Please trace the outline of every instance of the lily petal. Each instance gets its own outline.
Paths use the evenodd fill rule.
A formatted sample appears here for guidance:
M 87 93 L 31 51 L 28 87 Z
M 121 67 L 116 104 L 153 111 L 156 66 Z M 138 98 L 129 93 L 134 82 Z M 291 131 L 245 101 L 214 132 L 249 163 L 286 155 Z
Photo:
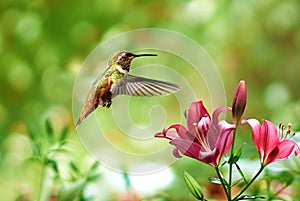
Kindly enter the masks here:
M 228 152 L 232 144 L 233 138 L 231 133 L 234 128 L 235 130 L 235 126 L 231 126 L 233 127 L 229 127 L 223 128 L 225 127 L 220 127 L 221 133 L 220 137 L 216 143 L 215 149 L 216 148 L 218 150 L 218 154 L 216 158 L 217 163 L 219 163 L 220 160 L 223 155 Z
M 166 133 L 163 132 L 157 133 L 156 132 L 155 137 L 161 138 L 165 138 L 171 140 L 176 139 L 174 138 L 178 138 L 178 133 L 173 131 L 170 131 Z
M 194 141 L 195 137 L 195 136 L 188 131 L 183 125 L 178 124 L 174 124 L 174 125 L 169 126 L 164 129 L 162 133 L 163 133 L 167 136 L 170 131 L 169 130 L 173 128 L 174 129 L 175 129 L 179 137 L 183 139 L 190 140 Z M 172 140 L 174 135 L 174 134 L 170 133 L 172 134 L 169 137 L 165 137 Z M 172 138 L 169 138 L 170 137 Z
M 265 166 L 277 160 L 287 159 L 291 154 L 295 152 L 296 156 L 299 152 L 300 154 L 300 149 L 297 143 L 291 140 L 281 139 L 278 133 L 276 126 L 271 122 L 267 120 L 263 120 L 262 126 L 256 119 L 251 119 L 247 120 L 242 120 L 242 124 L 246 122 L 252 127 L 252 135 L 254 143 L 259 152 L 261 164 Z
M 215 159 L 218 158 L 215 156 L 219 155 L 219 151 L 215 149 L 211 151 L 202 151 L 201 152 L 202 148 L 199 144 L 195 143 L 186 140 L 174 139 L 169 143 L 177 147 L 173 150 L 173 152 L 174 156 L 178 158 L 178 156 L 181 157 L 178 152 L 178 149 L 184 155 L 195 159 L 211 165 L 215 167 L 219 162 L 220 161 Z M 174 152 L 175 150 L 175 154 Z
M 236 90 L 232 104 L 232 114 L 233 118 L 237 121 L 239 121 L 241 117 L 244 112 L 246 105 L 246 96 L 247 98 L 246 89 L 246 85 L 244 80 L 240 81 L 236 89 Z
M 270 163 L 275 161 L 276 160 L 280 160 L 288 158 L 293 152 L 295 147 L 297 145 L 294 141 L 290 140 L 283 140 L 272 150 L 268 156 L 266 161 L 263 163 L 266 165 Z
M 233 110 L 229 107 L 220 107 L 218 108 L 213 112 L 212 117 L 212 122 L 218 122 L 218 118 L 221 112 L 227 110 Z
M 232 110 L 231 109 L 230 107 L 221 107 L 217 109 L 213 112 L 212 118 L 212 122 L 209 130 L 207 134 L 209 136 L 208 138 L 208 142 L 211 147 L 214 147 L 221 134 L 221 130 L 228 128 L 229 129 L 233 130 L 235 127 L 235 125 L 227 123 L 226 121 L 218 121 L 218 117 L 222 111 L 228 110 Z
M 176 146 L 173 150 L 173 154 L 176 158 L 180 158 L 183 157 L 179 154 L 179 150 Z
M 219 150 L 215 149 L 209 152 L 201 151 L 200 152 L 199 157 L 198 161 L 199 160 L 207 164 L 210 164 L 211 166 L 216 167 L 219 163 L 219 159 L 217 159 L 217 157 L 219 154 Z
M 175 140 L 170 141 L 170 144 L 174 145 L 182 154 L 195 159 L 199 160 L 199 154 L 202 147 L 198 144 L 187 140 L 177 139 L 173 139 Z
M 169 139 L 171 144 L 175 146 L 175 148 L 173 151 L 173 155 L 178 158 L 184 155 L 198 160 L 215 167 L 218 166 L 222 156 L 228 151 L 232 143 L 232 138 L 231 131 L 235 129 L 235 125 L 230 124 L 224 121 L 219 121 L 218 118 L 221 112 L 225 110 L 232 110 L 228 107 L 221 107 L 214 111 L 213 116 L 213 121 L 211 118 L 203 104 L 201 101 L 191 103 L 188 114 L 187 120 L 187 124 L 188 130 L 183 126 L 179 124 L 175 124 L 165 128 L 162 133 L 157 133 L 154 137 L 160 137 Z M 176 132 L 169 130 L 174 128 Z
M 202 139 L 206 138 L 206 136 L 210 127 L 211 123 L 211 120 L 209 116 L 205 116 L 207 117 L 202 117 L 198 123 L 197 128 L 198 129 L 194 131 L 197 132 L 198 132 L 201 138 Z
M 279 138 L 277 129 L 275 125 L 271 122 L 266 120 L 263 120 L 263 123 L 260 130 L 259 143 L 260 148 L 264 150 L 265 154 L 267 155 L 277 146 L 279 142 Z
M 197 125 L 201 118 L 206 116 L 210 117 L 208 112 L 204 106 L 201 100 L 197 102 L 193 102 L 191 103 L 188 111 L 187 124 L 188 130 L 191 131 L 195 128 L 195 124 Z
M 254 144 L 259 151 L 260 149 L 260 128 L 261 126 L 258 120 L 256 119 L 247 119 L 249 120 L 244 120 L 243 119 L 242 124 L 247 123 L 252 127 L 252 136 L 254 143 Z

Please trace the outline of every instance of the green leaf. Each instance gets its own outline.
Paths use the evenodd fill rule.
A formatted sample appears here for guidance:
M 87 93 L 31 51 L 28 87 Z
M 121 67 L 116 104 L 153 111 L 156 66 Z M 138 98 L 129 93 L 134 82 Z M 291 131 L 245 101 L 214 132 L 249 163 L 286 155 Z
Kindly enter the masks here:
M 69 129 L 68 125 L 67 127 L 66 125 L 62 130 L 61 132 L 59 141 L 62 142 L 64 142 L 67 136 Z
M 60 190 L 59 195 L 59 201 L 72 201 L 79 197 L 83 190 L 86 184 L 86 183 L 85 179 L 81 179 L 77 181 L 70 186 L 66 187 L 64 187 Z
M 25 161 L 27 162 L 37 162 L 42 164 L 43 163 L 43 159 L 40 157 L 36 156 L 32 156 Z
M 96 162 L 92 165 L 91 170 L 92 171 L 93 171 L 97 170 L 100 164 L 98 161 L 94 161 Z
M 217 184 L 222 184 L 219 178 L 216 178 L 210 177 L 208 178 L 210 182 Z
M 127 189 L 131 188 L 131 182 L 128 174 L 125 170 L 124 172 L 123 170 L 122 175 Z
M 81 195 L 79 199 L 79 201 L 86 201 L 95 200 L 95 196 L 91 195 L 87 196 L 82 194 Z
M 189 190 L 193 195 L 193 196 L 199 200 L 204 200 L 203 194 L 200 186 L 196 180 L 187 172 L 185 170 L 184 175 L 184 179 L 187 186 Z
M 81 173 L 79 169 L 76 164 L 72 161 L 70 163 L 70 167 L 74 172 L 75 173 L 79 175 L 81 174 Z
M 47 118 L 45 122 L 46 133 L 49 135 L 47 136 L 51 136 L 52 138 L 54 131 L 53 133 L 53 129 L 49 118 Z
M 261 196 L 256 196 L 244 195 L 237 200 L 252 200 L 261 199 L 265 199 L 265 197 Z
M 229 158 L 228 162 L 229 164 L 233 164 L 237 162 L 240 158 L 242 153 L 242 147 L 239 148 L 239 149 L 235 151 L 231 157 Z
M 78 179 L 78 175 L 76 175 L 72 172 L 70 172 L 69 175 L 70 175 L 70 179 L 68 179 L 72 182 L 74 182 Z
M 56 148 L 52 150 L 53 152 L 58 153 L 70 153 L 70 150 L 66 148 L 60 147 L 58 148 Z
M 91 182 L 96 181 L 100 178 L 101 174 L 99 173 L 95 173 L 90 175 L 89 175 L 87 179 L 88 182 Z
M 58 143 L 60 144 L 59 145 L 60 147 L 65 145 L 69 142 L 67 141 L 62 141 Z
M 30 139 L 34 142 L 36 141 L 36 138 L 34 128 L 30 125 L 28 125 Z
M 33 143 L 32 146 L 33 156 L 39 157 L 43 157 L 42 144 L 40 143 Z
M 46 164 L 50 166 L 51 168 L 52 166 L 52 168 L 57 175 L 59 175 L 59 171 L 58 166 L 56 161 L 51 159 L 48 159 L 46 162 Z

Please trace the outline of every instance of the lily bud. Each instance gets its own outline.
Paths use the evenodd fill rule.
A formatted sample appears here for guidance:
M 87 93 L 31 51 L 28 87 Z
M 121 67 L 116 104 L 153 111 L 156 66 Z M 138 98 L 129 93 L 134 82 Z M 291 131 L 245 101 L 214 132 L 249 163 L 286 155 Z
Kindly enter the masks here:
M 234 120 L 238 123 L 241 118 L 241 117 L 244 112 L 246 104 L 246 85 L 244 80 L 240 81 L 236 89 L 234 97 L 232 104 L 232 115 Z

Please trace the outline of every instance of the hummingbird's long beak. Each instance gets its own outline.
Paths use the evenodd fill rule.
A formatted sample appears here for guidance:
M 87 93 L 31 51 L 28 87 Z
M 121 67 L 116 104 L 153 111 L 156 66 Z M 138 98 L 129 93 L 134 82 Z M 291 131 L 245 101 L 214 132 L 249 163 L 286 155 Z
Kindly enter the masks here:
M 133 54 L 135 58 L 136 57 L 149 56 L 157 56 L 157 54 Z

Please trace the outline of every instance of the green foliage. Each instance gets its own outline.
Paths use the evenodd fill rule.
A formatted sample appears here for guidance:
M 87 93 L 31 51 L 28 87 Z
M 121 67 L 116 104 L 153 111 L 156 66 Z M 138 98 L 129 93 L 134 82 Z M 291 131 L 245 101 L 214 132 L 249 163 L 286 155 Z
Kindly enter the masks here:
M 239 149 L 235 151 L 231 157 L 229 158 L 228 162 L 229 164 L 233 164 L 237 162 L 240 158 L 242 153 L 242 147 L 239 148 Z
M 44 133 L 42 128 L 36 127 L 35 129 L 31 128 L 30 135 L 31 139 L 32 151 L 32 155 L 29 160 L 38 162 L 42 168 L 42 177 L 38 180 L 40 180 L 40 186 L 38 195 L 37 200 L 44 200 L 49 193 L 45 186 L 45 180 L 53 179 L 54 184 L 58 186 L 59 190 L 57 197 L 61 201 L 69 201 L 79 199 L 82 201 L 86 201 L 90 198 L 85 197 L 84 190 L 87 185 L 98 180 L 101 174 L 98 171 L 99 163 L 97 162 L 94 163 L 87 172 L 82 172 L 80 167 L 73 161 L 69 162 L 69 167 L 71 177 L 69 181 L 65 179 L 61 176 L 60 168 L 63 168 L 56 156 L 60 154 L 67 155 L 72 154 L 72 152 L 68 150 L 68 145 L 67 141 L 68 133 L 68 127 L 63 127 L 59 134 L 55 133 L 54 129 L 49 119 L 46 119 Z M 48 175 L 48 170 L 50 170 L 54 173 L 53 177 Z
M 70 201 L 74 200 L 79 197 L 83 190 L 85 185 L 85 181 L 83 180 L 79 180 L 71 186 L 69 187 L 62 188 L 62 189 L 59 194 L 59 201 Z
M 198 183 L 189 173 L 185 171 L 184 174 L 184 179 L 189 190 L 193 195 L 193 196 L 199 200 L 204 200 L 204 198 L 203 193 L 199 184 Z
M 99 166 L 99 162 L 95 162 L 91 167 L 89 171 L 85 173 L 81 172 L 79 167 L 72 161 L 70 163 L 70 168 L 73 172 L 70 184 L 62 187 L 60 190 L 59 195 L 59 201 L 69 201 L 74 200 L 79 198 L 82 201 L 86 201 L 90 199 L 90 198 L 85 197 L 84 192 L 84 190 L 90 182 L 93 182 L 98 180 L 101 175 L 97 171 Z

